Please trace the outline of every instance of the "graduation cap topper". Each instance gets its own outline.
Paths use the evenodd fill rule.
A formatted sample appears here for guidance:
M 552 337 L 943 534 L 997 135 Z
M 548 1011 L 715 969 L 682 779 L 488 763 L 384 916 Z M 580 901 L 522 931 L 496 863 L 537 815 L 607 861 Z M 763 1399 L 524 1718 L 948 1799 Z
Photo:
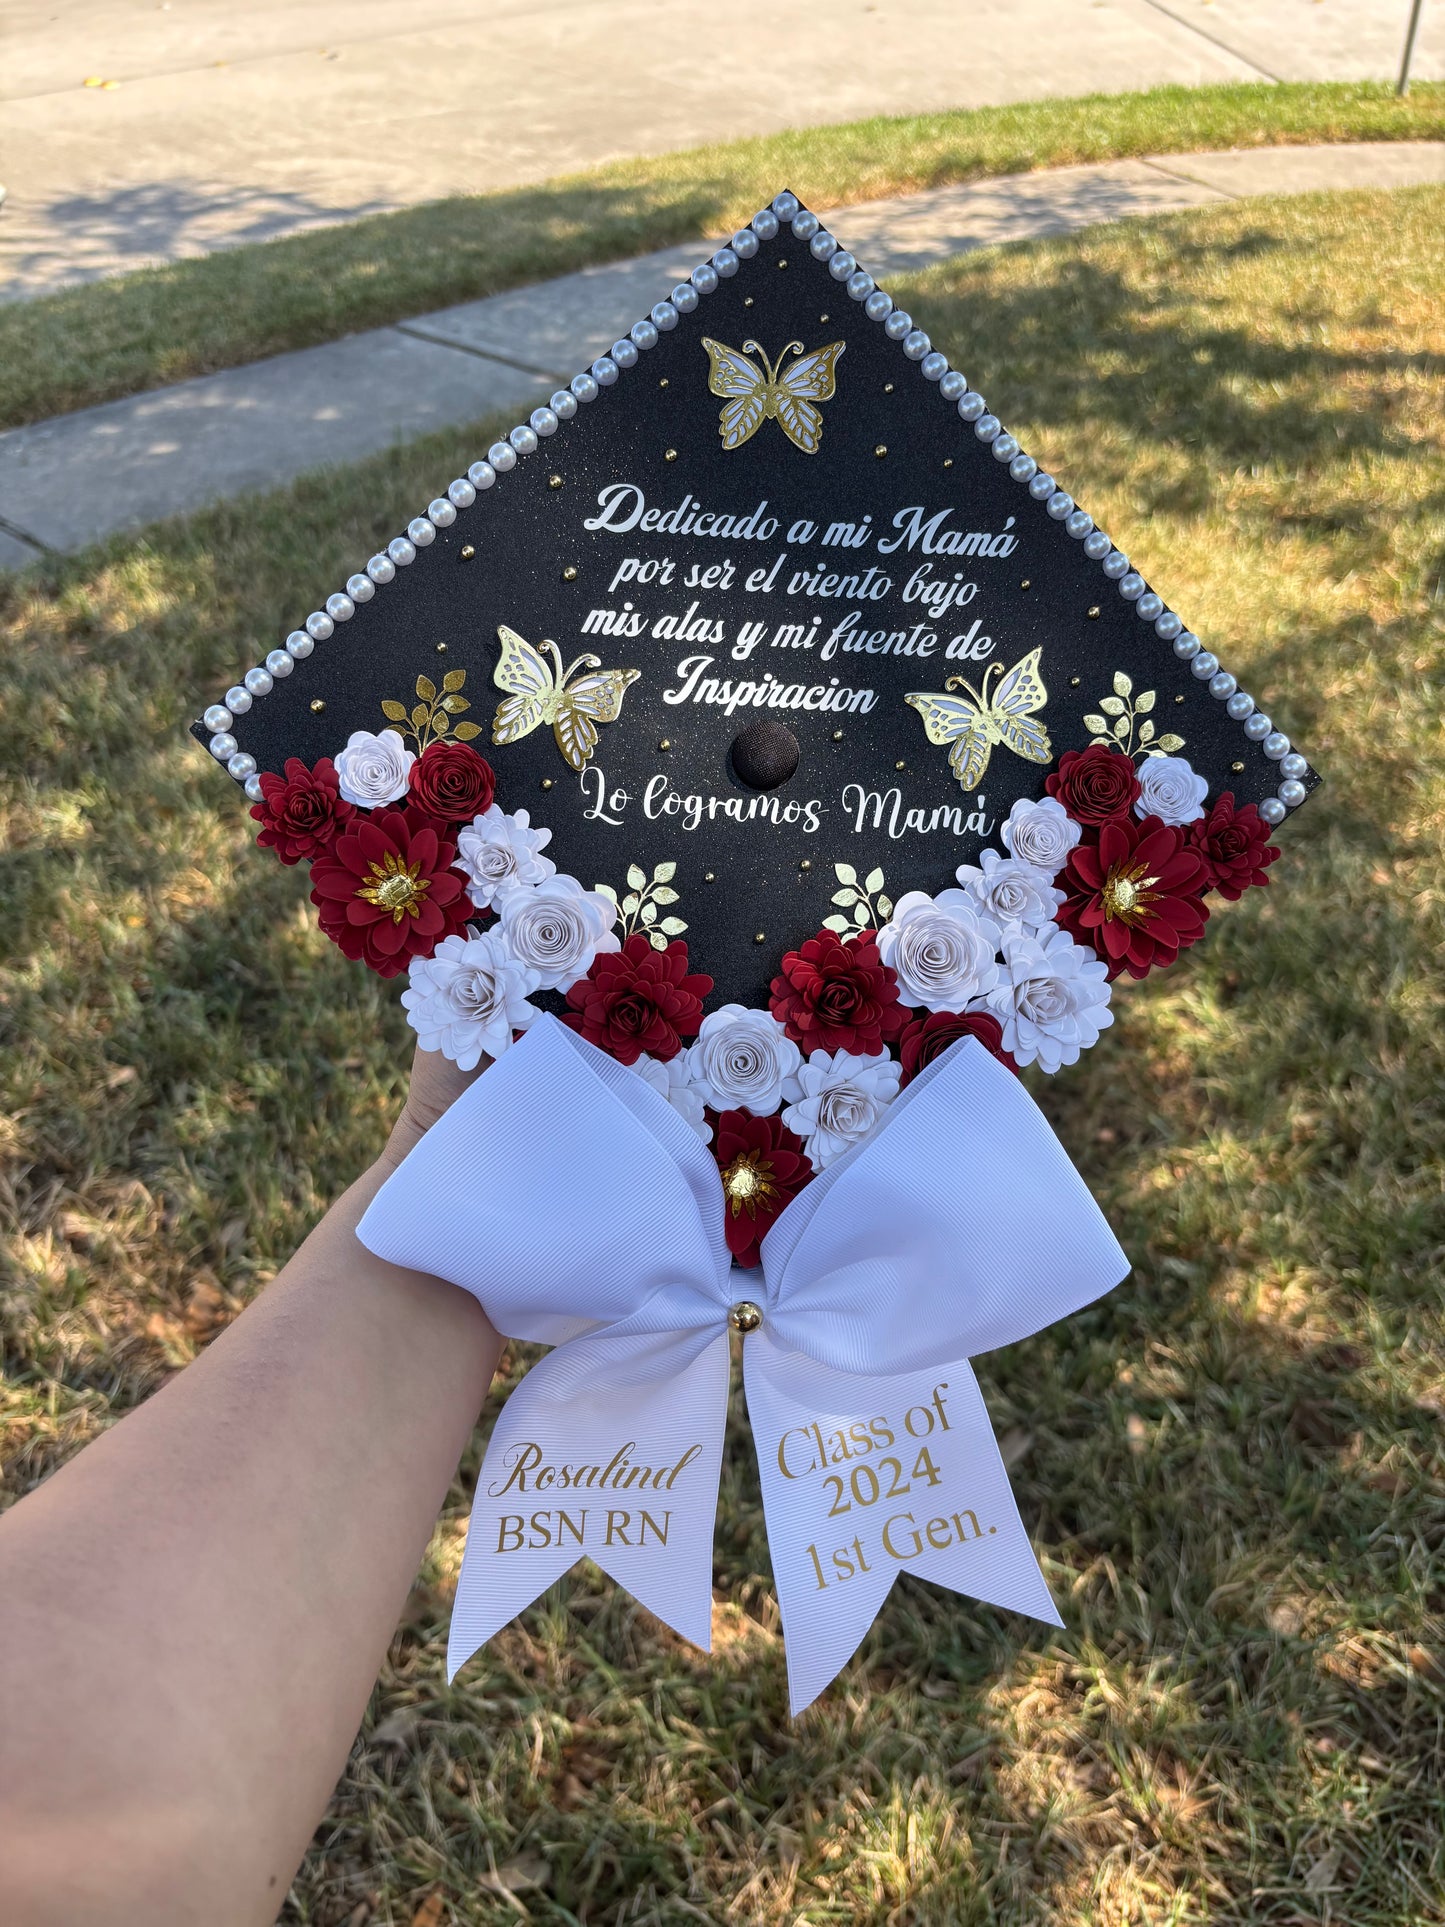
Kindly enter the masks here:
M 521 933 L 515 892 L 577 880 L 571 920 L 611 951 L 635 934 L 661 955 L 681 940 L 724 1006 L 776 1007 L 780 965 L 814 934 L 878 930 L 882 958 L 904 949 L 898 905 L 959 888 L 997 932 L 1066 930 L 1117 974 L 1170 959 L 1203 928 L 1205 889 L 1265 880 L 1270 831 L 1317 783 L 1305 760 L 1069 495 L 1028 455 L 923 333 L 790 192 L 783 194 L 377 554 L 194 728 L 245 790 L 282 859 L 310 861 L 323 928 L 388 975 L 469 929 Z M 549 953 L 521 942 L 528 997 L 556 1006 L 599 953 L 584 943 Z M 982 1001 L 987 970 L 946 983 L 953 1004 Z M 941 1008 L 915 970 L 899 1001 L 912 1013 Z M 1018 861 L 1031 857 L 1048 887 L 1030 900 Z M 797 1041 L 837 1044 L 802 1013 Z M 1052 1058 L 1014 1034 L 1015 1058 Z M 1044 798 L 1069 822 L 1052 840 Z M 1105 858 L 1089 857 L 1113 815 Z
M 727 1400 L 729 1330 L 749 1335 L 743 1356 L 795 1712 L 821 1691 L 857 1646 L 900 1569 L 1058 1624 L 967 1360 L 1038 1330 L 1117 1284 L 1129 1264 L 1013 1069 L 1073 1063 L 1109 1023 L 1113 981 L 1170 963 L 1205 932 L 1209 897 L 1268 882 L 1273 830 L 1318 781 L 1289 740 L 816 218 L 785 192 L 420 515 L 195 726 L 252 801 L 263 845 L 309 868 L 322 928 L 351 956 L 411 981 L 402 998 L 422 1043 L 469 1066 L 499 1057 L 380 1190 L 358 1233 L 374 1251 L 473 1290 L 503 1334 L 555 1346 L 507 1399 L 482 1467 L 452 1620 L 450 1671 L 585 1553 L 697 1644 L 709 1644 L 713 1522 Z M 735 1301 L 730 1264 L 761 1273 Z

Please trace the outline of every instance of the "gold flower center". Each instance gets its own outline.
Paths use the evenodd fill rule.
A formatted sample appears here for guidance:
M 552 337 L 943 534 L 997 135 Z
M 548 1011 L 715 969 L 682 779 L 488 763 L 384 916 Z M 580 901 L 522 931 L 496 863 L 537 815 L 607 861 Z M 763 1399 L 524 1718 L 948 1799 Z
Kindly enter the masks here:
M 1141 865 L 1131 870 L 1121 868 L 1110 872 L 1102 889 L 1101 898 L 1106 918 L 1115 919 L 1136 926 L 1147 921 L 1154 898 L 1151 893 L 1159 878 L 1153 876 L 1144 876 Z
M 772 1163 L 756 1148 L 739 1153 L 723 1173 L 722 1178 L 724 1193 L 730 1204 L 732 1216 L 737 1217 L 745 1206 L 750 1216 L 755 1215 L 757 1206 L 777 1194 L 778 1187 L 774 1181 Z
M 390 913 L 394 923 L 400 923 L 405 915 L 418 916 L 420 903 L 430 888 L 430 879 L 419 878 L 419 863 L 406 864 L 396 852 L 388 851 L 381 864 L 372 863 L 367 881 L 357 889 L 357 896 Z

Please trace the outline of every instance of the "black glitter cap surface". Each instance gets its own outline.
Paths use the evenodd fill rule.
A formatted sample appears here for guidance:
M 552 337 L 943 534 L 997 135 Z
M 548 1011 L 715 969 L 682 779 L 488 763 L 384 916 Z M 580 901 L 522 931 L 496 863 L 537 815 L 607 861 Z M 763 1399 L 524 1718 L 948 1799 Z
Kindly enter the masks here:
M 885 875 L 890 897 L 951 887 L 959 863 L 975 863 L 1018 798 L 1039 796 L 1061 753 L 1109 742 L 1133 755 L 1180 754 L 1209 785 L 1279 822 L 1317 785 L 1318 777 L 1076 502 L 1037 467 L 927 339 L 792 195 L 782 195 L 583 373 L 490 452 L 299 628 L 265 668 L 193 728 L 254 797 L 259 773 L 336 755 L 353 732 L 398 728 L 414 749 L 436 726 L 473 739 L 496 770 L 498 803 L 552 829 L 549 857 L 590 889 L 675 864 L 670 880 L 695 967 L 715 977 L 718 1000 L 761 1005 L 780 958 L 833 914 L 837 864 Z

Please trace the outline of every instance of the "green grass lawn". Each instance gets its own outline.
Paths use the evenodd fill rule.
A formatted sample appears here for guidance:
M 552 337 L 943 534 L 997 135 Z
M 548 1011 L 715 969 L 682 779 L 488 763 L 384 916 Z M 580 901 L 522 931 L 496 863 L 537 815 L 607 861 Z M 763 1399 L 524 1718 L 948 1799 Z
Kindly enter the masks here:
M 1117 993 L 1118 1024 L 1043 1099 L 1135 1262 L 1134 1277 L 1098 1307 L 982 1364 L 981 1378 L 1068 1629 L 1058 1633 L 902 1579 L 856 1661 L 804 1719 L 790 1725 L 755 1466 L 737 1394 L 716 1541 L 717 1651 L 694 1654 L 589 1568 L 565 1580 L 446 1686 L 443 1639 L 478 1452 L 453 1489 L 357 1746 L 281 1918 L 322 1927 L 515 1922 L 506 1884 L 538 1923 L 1125 1927 L 1125 1923 L 1424 1927 L 1445 1913 L 1444 1215 L 1438 1158 L 1445 1139 L 1445 751 L 1440 678 L 1445 647 L 1445 190 L 1233 205 L 969 257 L 908 284 L 907 304 L 1043 461 L 1098 514 L 1321 767 L 1328 785 L 1286 831 L 1273 887 L 1216 913 L 1207 940 L 1174 970 Z M 31 572 L 0 587 L 5 656 L 0 888 L 7 1267 L 0 1281 L 0 1491 L 11 1501 L 166 1378 L 275 1273 L 323 1207 L 381 1145 L 410 1053 L 396 991 L 342 960 L 317 932 L 301 877 L 251 850 L 243 808 L 183 723 L 483 443 L 476 428 Z
M 1237 85 L 1029 103 L 803 130 L 623 162 L 537 186 L 457 198 L 77 288 L 31 303 L 0 306 L 0 429 L 390 322 L 564 272 L 699 236 L 729 234 L 786 183 L 816 207 L 832 206 L 991 175 L 1141 154 L 1304 142 L 1441 138 L 1445 131 L 1445 84 L 1418 82 L 1405 100 L 1376 84 Z

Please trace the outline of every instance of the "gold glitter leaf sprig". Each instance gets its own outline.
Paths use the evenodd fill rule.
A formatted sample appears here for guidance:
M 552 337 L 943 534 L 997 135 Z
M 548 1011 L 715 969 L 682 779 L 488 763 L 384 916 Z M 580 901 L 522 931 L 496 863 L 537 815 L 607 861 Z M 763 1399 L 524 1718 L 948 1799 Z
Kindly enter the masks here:
M 656 865 L 650 882 L 643 868 L 633 863 L 627 871 L 627 893 L 620 900 L 616 891 L 608 884 L 599 883 L 594 886 L 597 892 L 618 906 L 623 936 L 646 933 L 654 950 L 664 950 L 671 938 L 681 935 L 689 927 L 685 921 L 675 916 L 658 917 L 659 908 L 678 902 L 678 892 L 669 886 L 678 866 L 672 860 Z
M 440 692 L 428 676 L 417 675 L 414 693 L 419 700 L 409 712 L 405 704 L 395 699 L 382 699 L 382 712 L 404 739 L 411 737 L 419 754 L 433 741 L 450 736 L 455 740 L 468 741 L 483 733 L 480 725 L 466 721 L 453 724 L 453 719 L 470 708 L 470 701 L 459 694 L 466 681 L 466 671 L 458 669 L 445 673 Z
M 860 885 L 853 865 L 835 862 L 835 875 L 842 886 L 831 899 L 834 904 L 851 911 L 851 915 L 838 914 L 824 919 L 824 927 L 840 935 L 870 928 L 881 928 L 891 915 L 894 903 L 883 893 L 884 875 L 881 868 L 873 868 Z
M 1116 671 L 1113 678 L 1113 693 L 1100 699 L 1101 714 L 1092 713 L 1084 715 L 1083 722 L 1092 735 L 1106 739 L 1109 745 L 1140 760 L 1171 754 L 1183 747 L 1185 739 L 1171 732 L 1155 738 L 1155 725 L 1151 716 L 1156 700 L 1155 690 L 1144 690 L 1135 697 L 1131 678 L 1121 671 Z

